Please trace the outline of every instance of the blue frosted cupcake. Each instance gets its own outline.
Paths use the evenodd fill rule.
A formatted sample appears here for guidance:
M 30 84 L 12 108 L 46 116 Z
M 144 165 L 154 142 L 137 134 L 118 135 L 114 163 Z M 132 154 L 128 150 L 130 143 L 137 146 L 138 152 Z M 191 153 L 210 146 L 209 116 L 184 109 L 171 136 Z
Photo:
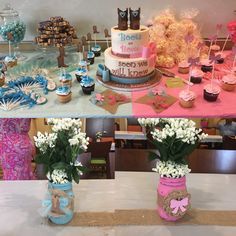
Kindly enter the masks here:
M 79 63 L 79 67 L 83 69 L 83 68 L 89 70 L 89 68 L 90 62 L 89 62 L 85 60 L 81 60 Z
M 97 44 L 91 48 L 91 51 L 94 52 L 96 58 L 97 57 L 101 55 L 101 46 Z
M 58 97 L 59 102 L 63 103 L 67 103 L 67 102 L 71 101 L 72 95 L 72 93 L 70 87 L 66 86 L 61 86 L 57 88 L 56 93 Z
M 75 75 L 78 82 L 81 82 L 82 78 L 82 77 L 87 76 L 87 69 L 83 68 L 77 68 L 76 72 L 75 70 Z
M 62 86 L 67 86 L 71 87 L 72 85 L 72 76 L 68 73 L 62 73 L 60 76 L 59 80 L 60 80 Z
M 83 76 L 81 81 L 80 84 L 82 88 L 84 94 L 90 95 L 94 90 L 95 88 L 95 83 L 94 79 L 88 76 Z
M 87 59 L 90 63 L 90 65 L 94 64 L 94 60 L 95 56 L 94 52 L 90 51 L 88 51 L 87 55 Z
M 4 60 L 4 61 L 8 67 L 13 67 L 17 65 L 17 57 L 13 56 L 6 56 Z

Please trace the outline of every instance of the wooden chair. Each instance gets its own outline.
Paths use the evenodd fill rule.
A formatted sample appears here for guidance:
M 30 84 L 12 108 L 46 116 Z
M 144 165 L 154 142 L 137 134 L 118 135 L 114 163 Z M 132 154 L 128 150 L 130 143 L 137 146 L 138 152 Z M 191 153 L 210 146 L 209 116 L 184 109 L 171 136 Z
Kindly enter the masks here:
M 91 172 L 95 172 L 103 174 L 106 174 L 106 178 L 110 179 L 112 175 L 110 165 L 109 154 L 111 147 L 112 142 L 110 141 L 106 142 L 94 142 L 89 144 L 87 152 L 90 152 L 91 154 L 90 168 Z

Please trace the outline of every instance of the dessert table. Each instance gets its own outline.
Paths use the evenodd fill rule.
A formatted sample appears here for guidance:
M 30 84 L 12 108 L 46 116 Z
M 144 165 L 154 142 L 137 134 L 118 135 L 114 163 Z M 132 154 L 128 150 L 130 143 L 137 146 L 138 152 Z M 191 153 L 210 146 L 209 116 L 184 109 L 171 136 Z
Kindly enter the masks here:
M 154 87 L 139 91 L 127 92 L 129 91 L 115 91 L 125 95 L 129 98 L 131 98 L 131 102 L 119 105 L 116 112 L 112 113 L 90 102 L 92 95 L 84 95 L 80 86 L 75 77 L 75 70 L 71 72 L 73 78 L 72 95 L 72 100 L 66 104 L 58 103 L 56 92 L 50 92 L 45 96 L 49 102 L 43 105 L 37 105 L 29 109 L 28 107 L 22 107 L 9 111 L 4 111 L 0 109 L 0 117 L 6 117 L 17 118 L 21 117 L 32 118 L 57 117 L 101 117 L 105 118 L 124 117 L 231 117 L 236 116 L 236 104 L 233 102 L 236 95 L 235 91 L 231 92 L 224 91 L 222 90 L 217 101 L 215 102 L 208 102 L 204 100 L 202 95 L 204 86 L 210 82 L 204 79 L 202 83 L 193 85 L 190 89 L 197 93 L 197 96 L 194 107 L 189 109 L 183 108 L 178 104 L 178 95 L 181 90 L 186 89 L 186 84 L 181 88 L 167 88 L 165 82 L 168 77 L 163 76 L 160 83 Z M 176 98 L 176 102 L 166 109 L 158 113 L 148 104 L 137 103 L 137 100 L 143 96 L 147 96 L 151 90 L 161 90 L 164 89 L 166 93 Z M 36 61 L 45 56 L 41 51 L 32 51 L 34 52 L 25 53 L 29 59 L 24 62 L 20 62 L 20 67 L 18 68 L 9 69 L 9 74 L 13 69 L 15 74 L 23 72 L 31 71 L 32 60 Z M 104 64 L 104 60 L 103 55 L 95 59 L 95 64 L 90 66 L 89 76 L 96 78 L 97 64 Z M 66 64 L 70 65 L 71 57 L 73 60 L 73 68 L 76 69 L 79 59 L 78 54 L 74 49 L 66 58 Z M 108 89 L 109 89 L 96 80 L 95 93 L 101 93 Z M 56 67 L 56 52 L 50 53 L 45 57 L 54 59 L 54 71 Z M 186 80 L 189 75 L 181 75 L 177 73 L 177 68 L 175 68 L 171 71 L 174 71 L 177 77 L 180 77 Z M 53 79 L 59 86 L 59 76 L 54 73 Z M 45 65 L 48 61 L 41 61 L 41 64 Z
M 45 194 L 47 185 L 47 181 L 2 181 L 0 184 L 0 226 L 1 228 L 0 235 L 9 236 L 22 235 L 26 236 L 31 235 L 56 235 L 60 236 L 69 235 L 130 235 L 134 234 L 138 236 L 149 235 L 161 235 L 165 236 L 176 235 L 202 235 L 232 236 L 236 234 L 236 227 L 215 226 L 191 225 L 172 226 L 168 225 L 144 226 L 134 226 L 130 225 L 126 226 L 92 227 L 60 226 L 56 226 L 48 225 L 46 221 L 40 217 L 37 211 Z M 158 179 L 157 173 L 149 172 L 116 172 L 116 180 L 81 180 L 79 185 L 73 185 L 75 196 L 75 211 L 80 212 L 113 212 L 117 209 L 156 209 L 156 187 Z M 233 186 L 235 185 L 236 175 L 202 174 L 188 174 L 187 179 L 188 190 L 192 195 L 192 207 L 207 210 L 236 210 L 236 192 Z

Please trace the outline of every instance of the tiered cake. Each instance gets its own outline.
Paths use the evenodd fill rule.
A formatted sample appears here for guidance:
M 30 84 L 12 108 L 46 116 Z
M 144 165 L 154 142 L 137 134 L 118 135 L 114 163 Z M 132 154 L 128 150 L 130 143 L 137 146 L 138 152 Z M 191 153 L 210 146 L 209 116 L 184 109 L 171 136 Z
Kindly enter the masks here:
M 149 28 L 145 26 L 140 26 L 139 22 L 140 20 L 140 9 L 136 11 L 129 10 L 130 14 L 130 25 L 128 28 L 127 20 L 128 8 L 125 12 L 118 9 L 118 16 L 119 24 L 111 29 L 111 39 L 112 47 L 106 49 L 104 53 L 105 61 L 105 69 L 109 71 L 109 80 L 121 84 L 137 84 L 147 82 L 151 77 L 155 76 L 156 48 L 154 43 L 150 43 L 149 38 Z M 103 78 L 103 81 L 107 81 L 107 78 Z

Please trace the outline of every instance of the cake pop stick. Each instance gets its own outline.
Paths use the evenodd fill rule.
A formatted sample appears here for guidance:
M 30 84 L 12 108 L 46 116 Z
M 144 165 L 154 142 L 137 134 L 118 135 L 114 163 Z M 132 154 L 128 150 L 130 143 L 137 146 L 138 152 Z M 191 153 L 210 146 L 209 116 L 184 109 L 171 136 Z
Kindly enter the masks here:
M 228 40 L 230 36 L 230 35 L 229 33 L 226 39 L 222 48 L 221 52 L 222 54 L 224 50 Z
M 213 88 L 213 82 L 215 71 L 215 65 L 216 61 L 220 59 L 221 57 L 219 54 L 217 55 L 211 55 L 210 58 L 210 63 L 212 63 L 213 69 L 212 67 L 211 82 L 211 88 Z
M 222 28 L 222 24 L 217 24 L 216 27 L 216 38 L 214 43 L 216 46 L 217 40 L 218 36 L 219 38 L 219 33 Z
M 86 38 L 84 35 L 81 39 L 82 41 L 82 53 L 86 52 L 85 51 L 85 47 L 86 43 L 87 43 Z
M 184 39 L 185 39 L 185 41 L 187 45 L 187 58 L 189 58 L 189 50 L 190 46 L 189 48 L 191 42 L 193 42 L 194 38 L 195 37 L 191 34 L 187 34 Z
M 90 51 L 90 43 L 92 40 L 91 33 L 88 33 L 87 35 L 88 47 L 88 51 Z
M 199 62 L 199 57 L 195 57 L 197 58 L 190 58 L 189 57 L 188 62 L 190 65 L 190 70 L 189 74 L 188 83 L 187 82 L 188 86 L 187 89 L 189 92 L 191 82 L 191 78 L 192 72 L 193 67 L 197 65 Z
M 235 67 L 236 59 L 236 46 L 233 46 L 232 51 L 234 55 L 234 56 L 233 65 L 232 63 L 233 69 Z
M 96 34 L 100 33 L 97 31 L 97 26 L 95 24 L 93 27 L 93 31 L 95 43 L 95 47 L 96 45 Z
M 200 54 L 202 49 L 205 44 L 201 42 L 199 42 L 197 47 L 198 49 L 197 57 L 200 57 Z
M 12 33 L 8 32 L 7 34 L 8 44 L 9 52 L 9 56 L 11 56 L 11 41 L 13 40 L 13 36 Z
M 108 38 L 112 37 L 111 36 L 110 34 L 109 36 L 109 32 L 108 29 L 104 29 L 104 32 L 107 45 L 107 48 L 109 48 L 109 43 Z

